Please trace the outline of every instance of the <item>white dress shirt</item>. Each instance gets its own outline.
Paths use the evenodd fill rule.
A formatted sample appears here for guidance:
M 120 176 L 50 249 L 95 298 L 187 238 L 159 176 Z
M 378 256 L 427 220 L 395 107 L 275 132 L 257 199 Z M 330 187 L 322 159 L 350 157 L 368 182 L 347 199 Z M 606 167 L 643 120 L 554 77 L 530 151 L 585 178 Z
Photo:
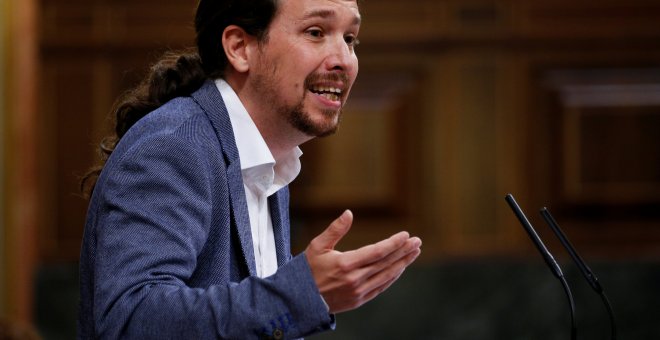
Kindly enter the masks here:
M 223 99 L 227 109 L 235 138 L 241 165 L 241 169 L 249 215 L 257 275 L 261 277 L 268 277 L 277 271 L 277 258 L 271 216 L 267 198 L 294 180 L 300 172 L 301 166 L 299 158 L 303 153 L 297 146 L 280 159 L 275 160 L 267 145 L 253 121 L 235 92 L 224 79 L 217 79 L 215 83 Z

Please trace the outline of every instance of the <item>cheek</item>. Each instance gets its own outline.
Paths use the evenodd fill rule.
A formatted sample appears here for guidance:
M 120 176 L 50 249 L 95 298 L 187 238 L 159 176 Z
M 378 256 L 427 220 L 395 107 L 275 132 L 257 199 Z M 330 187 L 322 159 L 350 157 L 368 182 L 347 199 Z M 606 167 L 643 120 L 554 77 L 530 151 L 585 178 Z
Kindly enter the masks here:
M 359 69 L 359 62 L 357 56 L 354 56 L 353 66 L 354 64 L 353 71 L 353 77 L 356 77 L 358 73 Z

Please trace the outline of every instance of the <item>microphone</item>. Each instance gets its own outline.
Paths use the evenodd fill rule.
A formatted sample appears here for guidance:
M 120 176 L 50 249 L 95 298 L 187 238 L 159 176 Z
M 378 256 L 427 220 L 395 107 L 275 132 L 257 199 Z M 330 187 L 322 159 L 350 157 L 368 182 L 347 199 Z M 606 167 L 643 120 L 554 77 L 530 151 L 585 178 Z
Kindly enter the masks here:
M 571 257 L 591 287 L 601 298 L 606 307 L 610 319 L 611 329 L 611 339 L 616 340 L 616 328 L 613 310 L 609 301 L 605 293 L 596 276 L 586 264 L 577 252 L 559 226 L 546 207 L 543 207 L 540 212 L 545 221 L 551 228 Z
M 552 272 L 560 281 L 569 302 L 571 323 L 571 339 L 575 340 L 577 333 L 577 327 L 575 319 L 575 307 L 573 297 L 567 282 L 564 277 L 560 267 L 546 247 L 514 198 L 511 194 L 507 194 L 505 199 L 524 228 L 543 257 L 548 267 Z

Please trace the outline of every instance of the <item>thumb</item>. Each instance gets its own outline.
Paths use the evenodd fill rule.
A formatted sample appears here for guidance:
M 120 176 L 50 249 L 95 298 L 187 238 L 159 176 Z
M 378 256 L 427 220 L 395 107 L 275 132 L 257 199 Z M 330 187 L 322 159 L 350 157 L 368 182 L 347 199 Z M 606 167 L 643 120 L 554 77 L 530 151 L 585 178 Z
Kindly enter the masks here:
M 353 218 L 352 212 L 350 210 L 346 210 L 336 219 L 320 234 L 314 238 L 310 244 L 316 251 L 328 250 L 332 250 L 349 230 L 352 224 Z

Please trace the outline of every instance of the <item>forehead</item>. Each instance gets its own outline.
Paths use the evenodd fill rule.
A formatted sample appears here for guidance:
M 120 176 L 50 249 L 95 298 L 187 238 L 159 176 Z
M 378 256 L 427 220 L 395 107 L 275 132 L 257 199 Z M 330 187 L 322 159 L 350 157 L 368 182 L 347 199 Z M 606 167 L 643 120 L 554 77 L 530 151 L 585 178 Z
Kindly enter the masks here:
M 344 20 L 349 20 L 351 24 L 359 25 L 361 21 L 357 0 L 277 0 L 278 5 L 277 16 L 284 17 L 289 20 L 294 20 L 298 21 L 313 17 L 321 17 L 325 19 Z

